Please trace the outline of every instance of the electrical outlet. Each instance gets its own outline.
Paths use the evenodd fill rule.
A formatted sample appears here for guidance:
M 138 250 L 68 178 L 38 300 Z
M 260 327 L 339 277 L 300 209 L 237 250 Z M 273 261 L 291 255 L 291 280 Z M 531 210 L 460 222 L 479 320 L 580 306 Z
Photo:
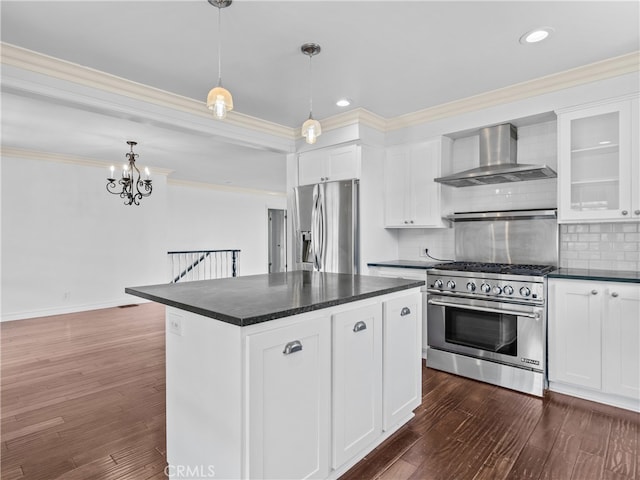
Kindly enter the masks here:
M 71 296 L 71 292 L 69 291 L 65 291 L 63 294 L 63 300 L 64 302 L 68 302 L 69 301 Z
M 169 331 L 174 334 L 180 336 L 184 335 L 183 334 L 182 321 L 182 317 L 175 315 L 170 315 L 168 318 L 168 323 Z
M 419 256 L 422 257 L 427 257 L 427 250 L 429 250 L 425 247 L 420 247 L 419 250 Z

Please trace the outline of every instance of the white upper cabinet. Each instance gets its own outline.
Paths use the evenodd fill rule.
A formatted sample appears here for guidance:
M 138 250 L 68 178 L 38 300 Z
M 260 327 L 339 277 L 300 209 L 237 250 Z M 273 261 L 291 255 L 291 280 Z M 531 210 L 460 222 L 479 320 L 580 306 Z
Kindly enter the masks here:
M 640 221 L 640 162 L 638 146 L 639 127 L 638 118 L 638 96 L 612 102 L 558 112 L 558 154 L 559 222 L 606 221 Z
M 445 136 L 416 144 L 394 146 L 387 149 L 384 166 L 385 227 L 390 228 L 412 228 L 444 227 L 441 217 L 441 209 L 440 184 L 432 181 L 441 175 L 442 161 L 449 161 L 451 149 L 451 140 Z
M 360 174 L 360 147 L 357 145 L 347 145 L 342 147 L 322 149 L 301 153 L 298 160 L 298 185 L 307 185 L 330 181 L 359 178 Z

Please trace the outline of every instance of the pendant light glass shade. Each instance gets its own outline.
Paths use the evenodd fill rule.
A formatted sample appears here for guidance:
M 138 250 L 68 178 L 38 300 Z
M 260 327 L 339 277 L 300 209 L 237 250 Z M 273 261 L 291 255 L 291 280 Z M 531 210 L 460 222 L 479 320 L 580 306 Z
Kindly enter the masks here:
M 233 0 L 208 0 L 210 4 L 218 8 L 218 32 L 219 36 L 218 41 L 218 81 L 217 86 L 210 90 L 207 97 L 207 107 L 213 111 L 215 118 L 222 120 L 226 118 L 228 112 L 233 110 L 233 101 L 231 93 L 222 86 L 221 77 L 221 14 L 221 9 L 229 6 Z
M 221 86 L 218 86 L 210 90 L 207 99 L 207 106 L 214 114 L 217 119 L 222 119 L 226 118 L 227 112 L 233 110 L 233 100 L 230 92 Z
M 301 133 L 307 144 L 314 144 L 318 136 L 322 135 L 320 122 L 314 119 L 312 113 L 312 109 L 313 105 L 312 100 L 313 97 L 312 92 L 312 78 L 313 80 L 311 65 L 311 60 L 313 56 L 318 54 L 321 50 L 320 45 L 313 43 L 308 43 L 301 46 L 301 52 L 309 57 L 309 72 L 310 80 L 309 103 L 309 118 L 302 124 Z
M 302 135 L 305 139 L 308 144 L 312 144 L 316 143 L 317 137 L 322 134 L 320 122 L 314 119 L 310 115 L 309 119 L 304 122 L 302 126 Z

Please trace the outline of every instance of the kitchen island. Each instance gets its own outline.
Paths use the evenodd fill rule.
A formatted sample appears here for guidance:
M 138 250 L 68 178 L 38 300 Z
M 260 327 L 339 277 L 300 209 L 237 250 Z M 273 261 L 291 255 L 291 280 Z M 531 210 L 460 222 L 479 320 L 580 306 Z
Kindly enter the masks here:
M 354 275 L 298 271 L 175 284 L 127 288 L 125 292 L 166 305 L 167 459 L 171 478 L 337 478 L 409 420 L 421 400 L 421 281 Z

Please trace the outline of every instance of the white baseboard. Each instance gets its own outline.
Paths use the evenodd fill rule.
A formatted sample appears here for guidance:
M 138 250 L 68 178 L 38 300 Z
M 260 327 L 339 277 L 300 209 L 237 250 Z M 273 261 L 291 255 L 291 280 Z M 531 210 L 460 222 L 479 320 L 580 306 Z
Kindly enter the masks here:
M 549 382 L 549 390 L 559 393 L 576 397 L 595 402 L 637 412 L 640 412 L 640 399 L 624 397 L 618 395 L 601 392 L 577 386 L 554 382 Z
M 137 297 L 133 302 L 129 299 L 123 299 L 91 304 L 84 304 L 50 308 L 2 314 L 0 322 L 23 320 L 32 318 L 43 317 L 67 314 L 100 309 L 117 307 L 124 305 L 129 305 L 133 303 L 147 303 L 148 301 Z

